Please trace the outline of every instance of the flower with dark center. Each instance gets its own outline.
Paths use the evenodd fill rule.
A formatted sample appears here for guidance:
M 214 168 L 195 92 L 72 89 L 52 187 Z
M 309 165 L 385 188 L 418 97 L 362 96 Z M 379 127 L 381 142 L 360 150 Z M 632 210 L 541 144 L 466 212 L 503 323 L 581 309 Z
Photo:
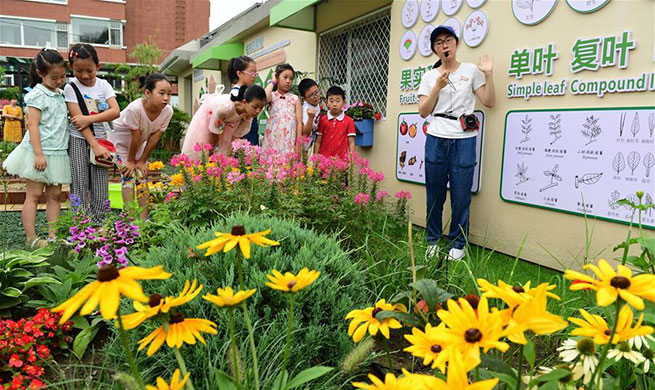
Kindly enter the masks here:
M 151 308 L 159 306 L 163 298 L 164 297 L 159 294 L 155 293 L 156 294 L 151 295 L 149 299 L 149 303 L 148 303 Z
M 431 346 L 431 351 L 435 353 L 440 353 L 442 351 L 442 347 L 440 345 L 436 344 L 435 344 Z
M 237 225 L 232 227 L 231 232 L 230 234 L 234 236 L 242 236 L 246 234 L 245 227 L 241 225 Z
M 172 275 L 164 271 L 162 265 L 153 268 L 127 267 L 118 270 L 115 265 L 101 267 L 98 272 L 98 280 L 88 284 L 65 302 L 52 309 L 53 312 L 63 312 L 59 323 L 64 324 L 82 306 L 79 314 L 83 316 L 91 313 L 99 306 L 103 318 L 108 320 L 115 318 L 122 294 L 135 301 L 145 303 L 149 301 L 148 297 L 144 294 L 141 286 L 136 280 L 163 279 L 168 279 Z
M 655 353 L 652 349 L 648 348 L 647 348 L 643 350 L 642 353 L 646 359 L 652 360 L 655 359 Z
M 169 324 L 175 324 L 183 322 L 185 317 L 184 316 L 182 313 L 179 312 L 171 315 L 169 320 Z
M 290 290 L 291 289 L 298 283 L 294 280 L 293 280 L 291 281 L 287 284 L 287 286 Z
M 479 303 L 480 299 L 479 296 L 472 294 L 470 294 L 465 296 L 464 295 L 463 299 L 467 300 L 471 306 L 474 310 L 477 310 Z
M 372 314 L 371 312 L 372 317 L 376 318 L 378 313 L 382 311 L 383 311 L 383 309 L 379 307 L 377 307 L 373 309 Z
M 573 290 L 582 290 L 586 288 L 593 289 L 596 293 L 596 301 L 598 306 L 604 307 L 612 304 L 619 299 L 624 301 L 637 310 L 642 311 L 645 309 L 644 299 L 655 303 L 655 275 L 647 273 L 633 275 L 633 271 L 625 265 L 618 264 L 616 270 L 606 261 L 600 258 L 598 265 L 592 264 L 587 264 L 582 268 L 590 270 L 595 274 L 596 278 L 573 270 L 565 270 L 565 278 L 571 280 L 580 280 L 569 287 Z
M 625 289 L 629 288 L 631 284 L 629 279 L 625 277 L 621 276 L 616 276 L 611 279 L 610 284 L 612 286 L 619 289 Z
M 379 331 L 385 338 L 389 339 L 390 335 L 390 329 L 397 329 L 402 328 L 402 324 L 397 320 L 390 317 L 382 319 L 375 318 L 380 311 L 390 311 L 407 313 L 407 309 L 404 305 L 388 303 L 384 299 L 380 299 L 374 306 L 359 310 L 360 309 L 353 310 L 346 315 L 345 319 L 351 319 L 348 330 L 348 335 L 352 337 L 355 343 L 359 342 L 368 332 L 371 336 L 375 336 Z
M 230 233 L 217 232 L 213 234 L 217 237 L 196 247 L 198 249 L 207 249 L 205 256 L 209 256 L 222 250 L 226 253 L 238 246 L 239 249 L 244 258 L 249 259 L 251 255 L 251 249 L 250 244 L 253 243 L 262 247 L 279 245 L 279 242 L 268 239 L 264 236 L 270 233 L 270 229 L 260 232 L 247 234 L 244 226 L 238 225 L 232 228 Z
M 98 281 L 103 282 L 108 282 L 117 279 L 120 275 L 115 265 L 105 265 L 99 269 L 97 273 L 97 277 Z
M 147 306 L 139 302 L 134 302 L 133 306 L 136 311 L 130 314 L 121 316 L 121 320 L 125 330 L 130 330 L 135 328 L 151 317 L 157 316 L 161 313 L 168 313 L 171 308 L 180 306 L 187 303 L 193 299 L 199 294 L 203 287 L 202 285 L 198 285 L 196 279 L 192 283 L 187 280 L 181 292 L 178 296 L 169 296 L 165 298 L 161 295 L 157 293 L 150 296 Z
M 471 328 L 467 330 L 466 331 L 464 335 L 465 339 L 468 343 L 476 343 L 480 341 L 482 339 L 483 335 L 481 331 L 479 329 L 475 328 Z
M 581 354 L 587 356 L 592 356 L 596 354 L 596 347 L 594 342 L 592 339 L 587 337 L 583 337 L 577 341 L 576 348 L 580 353 Z

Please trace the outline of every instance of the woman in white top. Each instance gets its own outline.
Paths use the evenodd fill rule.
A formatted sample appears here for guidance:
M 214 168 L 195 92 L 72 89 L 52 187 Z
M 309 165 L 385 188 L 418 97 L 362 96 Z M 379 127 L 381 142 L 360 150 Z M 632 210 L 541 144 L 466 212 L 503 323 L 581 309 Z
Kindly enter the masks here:
M 433 114 L 434 118 L 430 123 L 425 146 L 425 159 L 427 207 L 426 213 L 428 249 L 425 256 L 431 257 L 437 254 L 437 242 L 442 234 L 442 214 L 448 182 L 450 186 L 452 216 L 450 226 L 448 259 L 457 260 L 463 258 L 468 224 L 474 168 L 476 163 L 476 138 L 478 130 L 473 125 L 465 126 L 462 116 L 466 114 L 473 114 L 476 98 L 485 106 L 491 108 L 495 103 L 495 93 L 493 81 L 493 60 L 485 54 L 476 65 L 468 63 L 460 63 L 457 59 L 458 38 L 451 27 L 442 25 L 433 30 L 431 37 L 432 49 L 439 59 L 433 68 L 423 76 L 419 91 L 419 112 L 423 119 Z
M 145 96 L 132 102 L 121 112 L 120 117 L 113 122 L 114 131 L 109 133 L 108 138 L 114 145 L 117 153 L 122 176 L 122 194 L 124 203 L 131 202 L 134 198 L 135 189 L 141 181 L 147 182 L 148 172 L 148 158 L 157 145 L 163 133 L 167 128 L 173 114 L 173 109 L 169 104 L 172 91 L 171 84 L 164 74 L 154 73 L 140 80 Z M 147 203 L 147 186 L 143 186 L 143 193 L 139 194 L 138 205 L 144 208 L 141 214 L 142 219 L 148 216 Z M 136 187 L 133 178 L 136 178 L 137 185 Z

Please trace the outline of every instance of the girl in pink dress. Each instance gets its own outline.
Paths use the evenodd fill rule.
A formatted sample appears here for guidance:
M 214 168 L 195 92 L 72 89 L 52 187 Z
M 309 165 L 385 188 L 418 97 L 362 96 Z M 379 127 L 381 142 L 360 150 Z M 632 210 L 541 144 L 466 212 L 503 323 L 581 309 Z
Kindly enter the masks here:
M 273 149 L 283 154 L 296 152 L 296 139 L 302 135 L 302 108 L 299 97 L 289 92 L 291 91 L 295 74 L 294 69 L 288 64 L 282 64 L 277 66 L 274 74 L 274 79 L 270 81 L 266 89 L 267 102 L 270 107 L 270 113 L 262 144 L 263 151 Z
M 182 153 L 187 154 L 192 160 L 197 161 L 201 159 L 204 144 L 209 144 L 219 152 L 225 155 L 229 154 L 232 141 L 241 137 L 249 132 L 252 120 L 260 113 L 265 104 L 266 94 L 263 88 L 257 85 L 244 86 L 230 94 L 213 94 L 206 99 L 195 114 L 189 126 L 182 149 Z

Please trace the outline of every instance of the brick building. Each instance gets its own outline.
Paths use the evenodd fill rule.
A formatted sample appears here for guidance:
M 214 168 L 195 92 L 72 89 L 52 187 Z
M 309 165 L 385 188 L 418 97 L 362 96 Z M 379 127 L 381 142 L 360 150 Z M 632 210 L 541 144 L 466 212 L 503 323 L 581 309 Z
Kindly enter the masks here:
M 163 52 L 161 60 L 167 56 L 173 49 L 205 33 L 209 25 L 209 0 L 0 0 L 0 65 L 5 68 L 6 76 L 0 83 L 6 85 L 24 85 L 27 81 L 25 72 L 31 60 L 42 47 L 58 48 L 64 55 L 71 44 L 78 42 L 87 42 L 95 45 L 102 63 L 127 63 L 135 61 L 127 56 L 136 44 L 147 41 L 149 36 L 153 36 L 157 45 Z

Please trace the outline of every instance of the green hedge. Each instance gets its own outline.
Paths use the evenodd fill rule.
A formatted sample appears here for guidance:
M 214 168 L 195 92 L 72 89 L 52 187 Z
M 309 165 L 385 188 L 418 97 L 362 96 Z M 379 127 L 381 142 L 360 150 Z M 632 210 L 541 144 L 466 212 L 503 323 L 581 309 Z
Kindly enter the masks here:
M 237 287 L 236 252 L 220 253 L 207 258 L 199 251 L 189 250 L 213 237 L 213 231 L 229 231 L 232 225 L 244 225 L 249 233 L 272 228 L 270 238 L 280 241 L 280 246 L 269 248 L 255 248 L 251 259 L 244 264 L 244 282 L 247 288 L 258 288 L 257 293 L 248 300 L 249 313 L 255 328 L 255 340 L 259 353 L 262 388 L 272 388 L 272 381 L 279 371 L 284 351 L 289 301 L 285 295 L 266 286 L 266 274 L 273 270 L 298 272 L 303 267 L 319 270 L 322 274 L 313 285 L 298 294 L 294 314 L 294 329 L 289 368 L 294 372 L 317 364 L 336 366 L 352 348 L 352 342 L 347 335 L 347 324 L 344 318 L 349 311 L 366 303 L 368 298 L 362 273 L 352 264 L 348 255 L 339 246 L 335 238 L 300 228 L 294 223 L 271 217 L 255 217 L 240 213 L 219 222 L 212 228 L 195 232 L 181 227 L 173 226 L 159 232 L 163 245 L 151 249 L 142 259 L 134 259 L 139 266 L 162 265 L 174 275 L 169 280 L 148 282 L 145 287 L 146 293 L 178 294 L 186 280 L 196 279 L 205 286 L 201 294 L 216 293 L 216 288 L 227 286 Z M 229 340 L 227 329 L 227 313 L 198 297 L 181 308 L 187 318 L 197 317 L 210 319 L 218 324 L 219 335 L 206 335 L 208 345 L 184 346 L 182 351 L 197 389 L 217 389 L 210 367 L 216 367 L 226 372 L 230 370 L 226 356 Z M 142 350 L 137 356 L 138 363 L 151 383 L 156 375 L 166 377 L 176 366 L 171 349 L 165 346 L 149 359 Z M 246 328 L 240 311 L 235 318 L 240 345 L 239 350 L 247 368 L 251 368 Z M 116 338 L 105 345 L 106 361 L 114 368 L 116 363 L 126 364 L 119 340 Z M 133 345 L 152 330 L 154 326 L 144 325 L 128 334 Z M 327 389 L 336 388 L 336 384 L 324 383 L 315 388 Z

